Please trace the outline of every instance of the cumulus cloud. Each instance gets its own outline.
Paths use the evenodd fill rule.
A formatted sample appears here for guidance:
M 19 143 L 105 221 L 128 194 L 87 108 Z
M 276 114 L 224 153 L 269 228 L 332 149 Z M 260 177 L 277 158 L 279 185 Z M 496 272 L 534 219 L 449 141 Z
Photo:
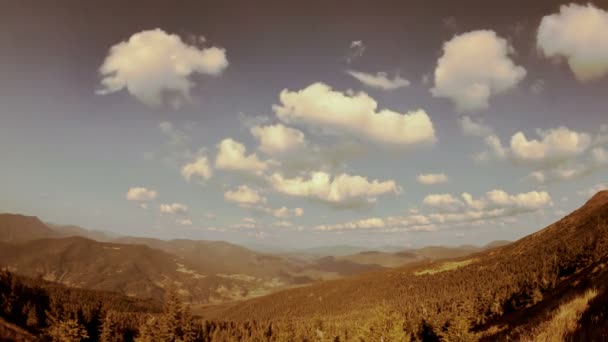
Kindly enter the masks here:
M 289 178 L 285 178 L 280 174 L 276 173 L 271 176 L 269 180 L 275 191 L 292 196 L 314 198 L 338 206 L 354 206 L 374 202 L 377 196 L 390 193 L 399 193 L 400 189 L 396 182 L 392 180 L 383 181 L 375 180 L 369 181 L 366 177 L 345 174 L 341 174 L 332 178 L 328 173 L 322 172 L 313 172 L 306 178 L 301 177 Z
M 175 215 L 180 214 L 187 214 L 189 208 L 185 205 L 180 203 L 172 203 L 170 204 L 161 204 L 159 208 L 161 214 Z
M 580 154 L 586 150 L 591 144 L 591 137 L 588 133 L 577 132 L 564 127 L 544 131 L 540 130 L 536 132 L 541 138 L 540 140 L 527 138 L 524 133 L 519 132 L 512 136 L 510 144 L 511 154 L 515 160 L 526 162 L 547 162 L 563 160 Z
M 542 54 L 549 58 L 565 58 L 575 77 L 580 81 L 588 81 L 602 77 L 608 74 L 608 40 L 605 35 L 608 30 L 608 12 L 598 8 L 591 4 L 583 5 L 575 4 L 561 5 L 559 12 L 543 17 L 539 26 L 537 34 L 537 45 Z
M 304 134 L 299 130 L 285 126 L 281 124 L 274 124 L 276 125 L 259 126 L 255 126 L 250 129 L 251 134 L 259 141 L 259 149 L 263 152 L 271 155 L 284 153 L 293 150 L 303 147 L 306 143 Z
M 364 92 L 354 93 L 349 92 L 345 93 L 333 90 L 328 85 L 321 83 L 315 83 L 299 91 L 292 91 L 285 89 L 280 93 L 280 105 L 273 105 L 274 112 L 281 121 L 294 124 L 301 123 L 320 128 L 327 133 L 336 133 L 349 134 L 357 138 L 362 138 L 379 143 L 397 145 L 429 144 L 436 141 L 435 131 L 431 120 L 425 111 L 420 109 L 403 114 L 386 109 L 378 110 L 378 103 Z
M 272 214 L 272 215 L 278 218 L 288 218 L 293 216 L 298 217 L 302 216 L 304 214 L 304 210 L 302 208 L 298 208 L 290 209 L 284 206 L 283 207 L 276 209 L 269 209 Z
M 515 65 L 510 56 L 515 53 L 513 47 L 503 38 L 497 35 L 494 31 L 486 30 L 478 30 L 455 36 L 443 45 L 443 54 L 439 59 L 434 73 L 435 79 L 435 85 L 431 90 L 432 96 L 448 98 L 455 104 L 457 110 L 463 112 L 471 112 L 488 108 L 490 97 L 504 92 L 514 87 L 525 77 L 526 71 L 523 67 Z
M 508 146 L 504 146 L 500 140 L 496 135 L 490 135 L 485 138 L 485 144 L 490 150 L 483 152 L 476 158 L 480 160 L 487 160 L 493 157 L 499 159 L 509 159 L 515 162 L 540 165 L 554 165 L 563 162 L 581 155 L 588 151 L 590 147 L 594 144 L 593 138 L 589 133 L 575 131 L 563 126 L 557 128 L 546 130 L 537 130 L 536 133 L 540 139 L 529 138 L 522 132 L 515 133 L 511 138 Z
M 267 161 L 261 161 L 255 153 L 247 155 L 246 147 L 242 144 L 230 138 L 226 138 L 218 144 L 218 150 L 215 162 L 215 167 L 219 169 L 259 173 L 267 169 L 269 165 Z
M 198 177 L 203 180 L 207 180 L 212 177 L 212 170 L 209 164 L 209 162 L 206 156 L 200 156 L 190 163 L 184 165 L 181 169 L 181 174 L 188 182 L 195 177 Z
M 430 207 L 437 208 L 444 210 L 454 210 L 459 208 L 463 205 L 462 201 L 450 194 L 431 194 L 426 196 L 423 200 L 423 204 Z
M 415 212 L 405 216 L 392 216 L 384 218 L 375 217 L 351 222 L 316 226 L 314 230 L 327 231 L 338 231 L 358 229 L 373 229 L 385 232 L 414 231 L 432 231 L 442 228 L 447 228 L 464 225 L 499 224 L 505 224 L 511 222 L 515 216 L 526 213 L 537 212 L 553 204 L 551 197 L 548 193 L 534 191 L 516 194 L 509 194 L 502 190 L 493 190 L 478 198 L 474 198 L 471 194 L 463 193 L 460 197 L 449 194 L 437 194 L 429 195 L 423 201 L 424 205 L 434 210 L 426 214 Z
M 130 201 L 143 202 L 151 201 L 157 198 L 157 191 L 148 189 L 144 187 L 133 187 L 128 190 L 126 195 L 126 199 Z
M 346 73 L 350 75 L 359 81 L 363 84 L 369 87 L 386 90 L 394 90 L 400 88 L 409 86 L 410 82 L 398 75 L 396 75 L 390 78 L 387 72 L 378 72 L 374 74 L 367 73 L 353 70 L 347 70 Z
M 418 183 L 426 185 L 432 185 L 436 184 L 445 183 L 449 181 L 449 179 L 447 175 L 443 173 L 430 173 L 426 174 L 418 174 L 417 179 Z
M 152 106 L 157 106 L 161 104 L 163 99 L 163 94 L 172 94 L 174 103 L 190 98 L 190 91 L 194 84 L 190 77 L 196 74 L 201 74 L 215 76 L 220 75 L 228 65 L 225 50 L 217 47 L 202 48 L 187 44 L 177 35 L 167 33 L 159 28 L 135 33 L 127 40 L 112 46 L 99 71 L 102 76 L 100 94 L 109 94 L 125 89 L 132 95 L 145 104 Z
M 225 192 L 224 197 L 227 201 L 237 203 L 243 205 L 251 205 L 258 204 L 266 202 L 266 198 L 261 195 L 257 190 L 251 188 L 246 185 L 241 185 L 236 190 L 232 190 Z

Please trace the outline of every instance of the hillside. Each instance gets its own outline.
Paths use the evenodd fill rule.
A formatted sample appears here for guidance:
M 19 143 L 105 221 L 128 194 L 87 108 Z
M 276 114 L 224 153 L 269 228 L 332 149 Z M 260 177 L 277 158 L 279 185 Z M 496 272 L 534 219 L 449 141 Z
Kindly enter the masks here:
M 462 258 L 445 261 L 428 262 L 381 272 L 365 274 L 351 278 L 325 282 L 306 287 L 283 291 L 268 296 L 239 303 L 209 309 L 206 314 L 219 318 L 240 320 L 251 319 L 268 320 L 289 316 L 296 320 L 317 317 L 337 318 L 347 316 L 351 322 L 364 317 L 379 304 L 385 303 L 402 315 L 410 331 L 418 331 L 428 324 L 440 328 L 455 317 L 463 318 L 474 328 L 496 338 L 524 323 L 523 319 L 529 311 L 542 306 L 548 308 L 557 306 L 563 298 L 573 297 L 593 286 L 600 292 L 599 297 L 606 296 L 608 282 L 601 281 L 607 276 L 608 250 L 608 192 L 604 191 L 597 194 L 583 206 L 561 220 L 534 234 L 508 245 Z M 503 330 L 496 328 L 502 324 Z
M 0 242 L 15 243 L 45 238 L 55 237 L 59 235 L 35 216 L 27 216 L 15 214 L 0 214 Z
M 109 243 L 103 243 L 79 237 L 68 238 L 35 240 L 19 244 L 2 244 L 0 251 L 0 264 L 11 271 L 27 276 L 38 277 L 74 287 L 90 289 L 113 291 L 136 297 L 162 299 L 167 288 L 175 288 L 185 301 L 202 303 L 226 301 L 248 296 L 257 291 L 262 293 L 279 285 L 252 277 L 213 274 L 199 268 L 176 256 L 145 245 Z

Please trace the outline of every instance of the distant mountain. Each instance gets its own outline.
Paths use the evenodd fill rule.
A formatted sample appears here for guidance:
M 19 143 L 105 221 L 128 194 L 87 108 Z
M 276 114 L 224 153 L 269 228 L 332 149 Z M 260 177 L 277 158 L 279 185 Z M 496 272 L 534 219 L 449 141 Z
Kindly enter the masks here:
M 168 288 L 176 288 L 184 300 L 195 303 L 216 303 L 243 299 L 263 295 L 284 288 L 381 269 L 380 265 L 368 265 L 346 260 L 337 260 L 332 257 L 304 260 L 288 256 L 256 252 L 246 248 L 223 241 L 204 241 L 177 239 L 168 241 L 150 238 L 126 237 L 114 238 L 106 233 L 92 231 L 76 226 L 64 226 L 44 223 L 37 218 L 3 213 L 0 217 L 0 266 L 22 275 L 37 277 L 75 287 L 119 292 L 139 298 L 161 298 Z
M 468 326 L 465 330 L 472 328 L 489 341 L 504 340 L 519 340 L 523 333 L 533 333 L 535 326 L 557 314 L 559 308 L 574 298 L 582 298 L 584 293 L 597 293 L 598 303 L 590 302 L 590 316 L 581 316 L 591 325 L 594 319 L 606 323 L 601 313 L 608 297 L 608 200 L 608 190 L 597 194 L 578 210 L 546 228 L 513 243 L 491 243 L 500 246 L 465 257 L 446 260 L 434 260 L 379 272 L 369 273 L 330 282 L 324 282 L 305 287 L 281 291 L 267 296 L 229 305 L 217 307 L 203 313 L 220 319 L 235 320 L 251 319 L 270 320 L 288 316 L 295 320 L 320 319 L 326 322 L 344 321 L 339 317 L 347 317 L 352 322 L 368 317 L 377 305 L 388 305 L 402 316 L 407 324 L 406 330 L 423 334 L 441 330 L 457 317 Z M 431 257 L 445 256 L 445 248 L 422 249 Z
M 15 243 L 58 236 L 58 234 L 37 218 L 33 216 L 27 216 L 15 214 L 0 214 L 0 242 Z
M 424 260 L 424 257 L 413 252 L 405 251 L 389 253 L 388 252 L 372 251 L 366 251 L 355 254 L 338 257 L 338 260 L 348 261 L 359 264 L 366 265 L 375 265 L 387 268 L 398 267 L 410 263 Z
M 65 237 L 78 236 L 83 237 L 94 240 L 104 242 L 108 242 L 118 237 L 113 234 L 101 231 L 91 230 L 77 226 L 73 225 L 59 225 L 47 223 L 48 226 L 57 233 L 58 236 Z

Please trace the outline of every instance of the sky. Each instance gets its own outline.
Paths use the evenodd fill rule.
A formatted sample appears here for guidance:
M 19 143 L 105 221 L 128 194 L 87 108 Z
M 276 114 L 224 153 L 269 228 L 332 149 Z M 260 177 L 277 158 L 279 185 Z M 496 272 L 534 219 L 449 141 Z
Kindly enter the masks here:
M 0 211 L 34 215 L 47 222 L 76 225 L 123 235 L 218 240 L 248 245 L 299 248 L 345 244 L 371 247 L 482 244 L 495 240 L 518 239 L 556 221 L 608 186 L 608 2 L 511 1 L 507 2 L 469 1 L 317 1 L 297 2 L 271 1 L 182 2 L 140 1 L 64 1 L 44 2 L 26 0 L 4 4 L 0 17 L 0 161 Z

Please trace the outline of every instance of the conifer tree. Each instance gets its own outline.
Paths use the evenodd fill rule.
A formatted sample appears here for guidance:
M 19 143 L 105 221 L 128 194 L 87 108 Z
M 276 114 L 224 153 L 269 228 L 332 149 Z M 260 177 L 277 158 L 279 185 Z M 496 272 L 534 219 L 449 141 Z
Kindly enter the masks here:
M 66 319 L 68 320 L 55 321 L 47 330 L 47 335 L 55 342 L 79 342 L 83 340 L 89 338 L 85 328 L 75 319 Z
M 404 321 L 402 316 L 386 305 L 380 305 L 375 309 L 370 318 L 364 326 L 360 334 L 361 339 L 366 342 L 401 342 L 410 341 L 410 335 L 405 332 L 404 325 Z
M 115 311 L 110 310 L 106 313 L 105 317 L 101 326 L 100 342 L 119 342 L 123 340 L 123 337 L 121 333 L 119 324 L 118 317 Z
M 180 299 L 178 297 L 176 292 L 173 289 L 168 292 L 160 324 L 161 328 L 161 340 L 167 342 L 173 342 L 178 340 L 181 336 L 181 319 L 182 307 Z

